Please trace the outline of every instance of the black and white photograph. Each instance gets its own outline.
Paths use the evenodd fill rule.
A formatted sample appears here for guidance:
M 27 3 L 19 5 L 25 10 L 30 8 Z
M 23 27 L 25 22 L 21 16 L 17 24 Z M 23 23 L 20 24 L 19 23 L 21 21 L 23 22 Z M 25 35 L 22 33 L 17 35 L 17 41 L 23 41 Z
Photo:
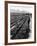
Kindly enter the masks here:
M 13 9 L 10 9 L 10 38 L 13 39 L 27 39 L 31 37 L 30 34 L 32 30 L 32 13 L 28 11 L 27 10 L 27 6 L 25 7 L 20 6 L 22 7 L 19 6 L 17 7 L 18 6 L 13 6 Z M 28 6 L 28 8 L 29 8 L 29 7 Z M 14 8 L 15 8 L 15 9 L 14 10 Z M 17 9 L 16 10 L 16 8 L 17 8 Z
M 32 3 L 28 4 L 30 3 L 25 4 L 27 3 L 24 4 L 20 2 L 21 3 L 17 2 L 19 3 L 15 2 L 11 3 L 13 2 L 9 3 L 8 3 L 7 7 L 8 5 L 8 11 L 7 9 L 8 15 L 8 37 L 7 35 L 8 39 L 8 43 L 19 43 L 23 42 L 21 43 L 26 42 L 24 43 L 28 42 L 26 43 L 30 42 L 34 42 L 35 41 L 35 37 L 34 33 L 36 32 L 35 29 L 35 24 L 34 26 L 35 22 L 34 19 L 35 21 L 35 11 L 34 11 L 35 9 L 34 5 L 35 7 L 35 3 Z

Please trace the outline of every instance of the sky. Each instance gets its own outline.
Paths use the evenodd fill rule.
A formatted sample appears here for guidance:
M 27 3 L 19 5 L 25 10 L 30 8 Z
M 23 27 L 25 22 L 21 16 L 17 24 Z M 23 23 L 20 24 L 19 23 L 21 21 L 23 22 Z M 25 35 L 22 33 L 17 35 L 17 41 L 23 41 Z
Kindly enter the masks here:
M 27 12 L 32 13 L 32 11 L 33 5 L 23 4 L 8 4 L 10 8 L 10 12 L 21 12 L 19 11 L 23 12 Z

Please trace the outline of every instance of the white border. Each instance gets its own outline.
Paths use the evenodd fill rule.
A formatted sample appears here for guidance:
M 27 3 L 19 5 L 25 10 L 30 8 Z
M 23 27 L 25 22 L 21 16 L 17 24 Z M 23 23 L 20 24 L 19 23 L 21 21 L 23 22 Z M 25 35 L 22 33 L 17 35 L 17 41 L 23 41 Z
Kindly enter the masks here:
M 9 2 L 8 7 L 8 43 L 12 43 L 19 42 L 27 42 L 34 41 L 34 5 L 30 5 L 20 4 L 10 4 Z M 32 7 L 32 38 L 28 39 L 24 39 L 12 40 L 10 38 L 10 11 L 11 7 L 15 7 L 13 6 L 19 6 L 26 7 L 30 8 L 28 7 Z M 29 11 L 29 10 L 28 9 L 28 11 Z

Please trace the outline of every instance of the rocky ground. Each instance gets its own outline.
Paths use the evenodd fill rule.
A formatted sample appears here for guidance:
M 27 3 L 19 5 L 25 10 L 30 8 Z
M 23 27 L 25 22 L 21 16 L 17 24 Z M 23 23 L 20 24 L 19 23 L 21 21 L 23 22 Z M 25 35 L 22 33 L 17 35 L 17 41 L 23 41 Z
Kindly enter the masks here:
M 17 13 L 13 13 L 12 15 L 11 13 L 10 20 L 10 31 L 11 39 L 28 39 L 29 37 L 30 27 L 29 29 L 30 25 L 29 27 L 30 21 L 31 14 L 29 13 L 24 14 L 20 13 L 15 14 Z

